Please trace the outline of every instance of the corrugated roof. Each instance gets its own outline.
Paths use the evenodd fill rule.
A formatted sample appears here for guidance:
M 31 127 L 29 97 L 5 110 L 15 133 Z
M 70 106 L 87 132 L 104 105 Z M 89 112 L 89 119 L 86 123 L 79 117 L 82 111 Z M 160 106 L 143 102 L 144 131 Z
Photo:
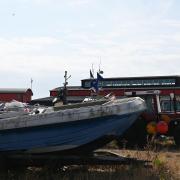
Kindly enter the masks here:
M 124 77 L 126 76 L 118 77 L 112 77 L 108 78 L 104 77 L 103 76 L 104 80 L 114 80 L 119 79 L 119 80 L 134 79 L 152 79 L 150 78 L 156 79 L 161 78 L 159 79 L 163 78 L 161 79 L 166 78 L 180 78 L 180 75 L 161 75 L 163 76 L 160 75 L 158 76 L 134 76 Z M 80 81 L 92 80 L 89 78 L 85 78 L 87 79 L 83 79 Z
M 28 90 L 33 91 L 31 89 L 27 88 L 0 88 L 0 93 L 24 93 L 28 91 Z

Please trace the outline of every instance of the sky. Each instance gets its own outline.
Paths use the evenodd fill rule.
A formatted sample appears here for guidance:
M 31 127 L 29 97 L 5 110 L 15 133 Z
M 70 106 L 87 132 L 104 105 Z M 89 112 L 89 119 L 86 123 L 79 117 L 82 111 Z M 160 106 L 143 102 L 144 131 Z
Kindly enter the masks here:
M 180 75 L 180 13 L 179 9 L 180 5 L 180 0 L 101 0 L 5 0 L 7 1 L 0 0 L 0 88 L 26 88 L 31 87 L 31 78 L 33 79 L 32 88 L 34 94 L 33 99 L 49 96 L 49 90 L 63 85 L 65 70 L 71 77 L 69 80 L 69 85 L 81 85 L 81 79 L 89 78 L 89 72 L 93 64 L 94 72 L 98 71 L 99 67 L 104 71 L 103 77 L 155 76 L 158 75 Z

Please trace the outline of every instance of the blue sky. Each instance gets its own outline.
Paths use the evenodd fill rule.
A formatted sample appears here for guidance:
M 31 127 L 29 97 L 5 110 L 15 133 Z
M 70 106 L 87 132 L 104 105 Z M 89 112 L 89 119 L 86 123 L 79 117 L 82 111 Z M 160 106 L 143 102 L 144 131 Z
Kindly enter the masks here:
M 80 80 L 89 77 L 89 70 L 93 63 L 95 71 L 98 70 L 101 58 L 101 67 L 104 71 L 104 77 L 114 77 L 164 75 L 179 75 L 180 61 L 180 0 L 125 0 L 33 0 L 0 0 L 0 76 L 1 88 L 11 87 L 23 88 L 30 87 L 30 79 L 33 78 L 33 86 L 34 98 L 49 96 L 49 90 L 62 85 L 65 69 L 72 76 L 69 81 L 69 85 L 80 85 Z

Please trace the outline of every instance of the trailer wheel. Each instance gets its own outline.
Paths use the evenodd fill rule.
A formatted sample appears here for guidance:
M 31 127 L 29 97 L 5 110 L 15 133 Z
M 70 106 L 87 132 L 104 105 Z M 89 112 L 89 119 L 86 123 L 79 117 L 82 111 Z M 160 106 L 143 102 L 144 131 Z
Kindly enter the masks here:
M 174 132 L 174 140 L 176 145 L 179 146 L 180 146 L 180 127 L 179 127 L 175 129 Z

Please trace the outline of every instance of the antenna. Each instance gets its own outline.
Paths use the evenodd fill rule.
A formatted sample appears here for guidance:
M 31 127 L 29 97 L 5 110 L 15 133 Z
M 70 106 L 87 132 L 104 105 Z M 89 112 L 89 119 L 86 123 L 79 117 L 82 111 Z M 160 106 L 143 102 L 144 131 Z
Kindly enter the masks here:
M 99 69 L 98 73 L 99 71 L 99 74 L 103 74 L 104 73 L 101 69 L 101 56 L 98 58 L 100 58 Z
M 101 56 L 98 58 L 100 59 L 99 66 L 99 71 L 97 72 L 101 73 L 100 72 L 101 60 Z
M 94 77 L 94 64 L 92 62 L 92 73 Z
M 33 79 L 31 77 L 30 81 L 31 87 L 31 91 L 32 89 Z
M 71 76 L 70 74 L 67 78 L 67 71 L 65 71 L 65 75 L 64 76 L 65 80 L 64 84 L 65 88 L 68 83 L 67 80 L 72 77 Z

